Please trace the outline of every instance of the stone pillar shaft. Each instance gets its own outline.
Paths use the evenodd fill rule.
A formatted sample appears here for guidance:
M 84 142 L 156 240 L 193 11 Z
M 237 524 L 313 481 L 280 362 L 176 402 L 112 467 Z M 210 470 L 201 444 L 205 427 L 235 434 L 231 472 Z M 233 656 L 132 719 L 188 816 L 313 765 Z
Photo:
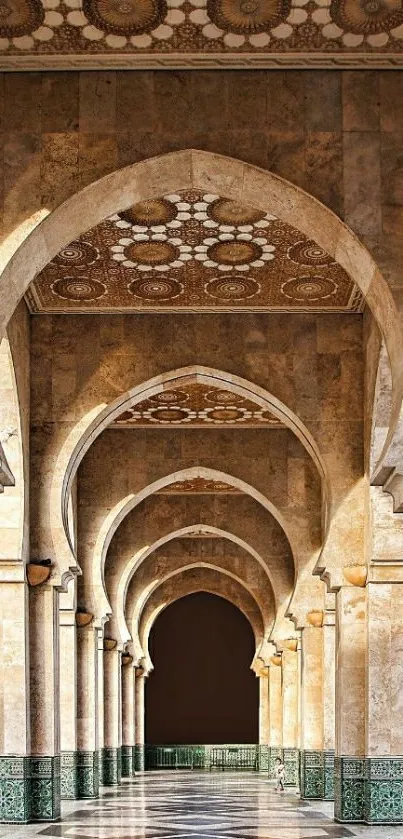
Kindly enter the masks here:
M 134 773 L 135 721 L 135 670 L 131 662 L 122 666 L 122 775 L 131 777 Z
M 363 821 L 364 811 L 365 725 L 367 619 L 367 598 L 365 589 L 346 585 L 338 591 L 336 601 L 336 722 L 335 783 L 335 817 L 337 821 L 353 822 Z
M 121 777 L 122 717 L 121 688 L 121 650 L 115 649 L 104 649 L 104 739 L 103 762 L 103 784 L 108 785 L 115 785 L 120 783 Z
M 269 729 L 270 725 L 269 718 L 269 691 L 268 676 L 264 675 L 260 675 L 259 678 L 259 744 L 266 745 L 269 743 Z
M 145 730 L 145 675 L 136 673 L 135 682 L 135 739 L 136 743 L 135 748 L 135 768 L 138 772 L 144 769 L 144 752 Z
M 283 748 L 283 757 L 286 773 L 286 784 L 293 785 L 298 785 L 298 773 L 299 760 L 298 737 L 298 656 L 296 652 L 285 649 L 282 654 L 282 726 Z
M 77 798 L 90 798 L 97 797 L 99 790 L 98 724 L 97 720 L 98 706 L 98 664 L 97 633 L 92 624 L 81 626 L 77 629 L 78 667 L 77 727 Z
M 77 654 L 76 631 L 75 611 L 71 609 L 60 609 L 59 616 L 60 650 L 60 735 L 61 757 L 61 799 L 76 798 L 77 794 L 76 759 L 77 743 Z
M 306 626 L 302 632 L 302 678 L 301 682 L 302 704 L 301 755 L 300 774 L 301 796 L 308 799 L 313 798 L 320 799 L 324 797 L 324 766 L 323 743 L 323 634 L 322 627 Z

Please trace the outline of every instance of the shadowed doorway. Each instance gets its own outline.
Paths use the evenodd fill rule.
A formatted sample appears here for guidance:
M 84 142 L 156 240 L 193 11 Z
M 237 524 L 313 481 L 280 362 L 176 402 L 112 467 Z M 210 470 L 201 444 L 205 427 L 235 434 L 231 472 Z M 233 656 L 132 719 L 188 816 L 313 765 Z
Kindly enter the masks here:
M 146 683 L 146 742 L 150 744 L 185 744 L 258 743 L 258 720 L 259 686 L 258 680 L 250 668 L 255 648 L 253 632 L 248 621 L 236 607 L 221 597 L 204 592 L 185 596 L 167 607 L 156 620 L 150 636 L 150 653 L 155 668 Z

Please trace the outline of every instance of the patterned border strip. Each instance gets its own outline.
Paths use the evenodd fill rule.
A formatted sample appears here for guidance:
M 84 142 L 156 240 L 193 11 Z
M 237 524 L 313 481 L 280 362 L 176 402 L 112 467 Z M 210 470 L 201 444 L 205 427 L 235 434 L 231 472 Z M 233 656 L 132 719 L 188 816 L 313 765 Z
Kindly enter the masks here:
M 165 69 L 169 70 L 194 69 L 236 69 L 240 68 L 273 69 L 362 69 L 395 70 L 403 67 L 403 53 L 382 54 L 326 53 L 289 53 L 268 55 L 264 54 L 199 54 L 195 55 L 177 54 L 109 54 L 59 55 L 33 54 L 0 56 L 0 71 L 23 71 L 58 70 L 69 71 L 86 70 Z

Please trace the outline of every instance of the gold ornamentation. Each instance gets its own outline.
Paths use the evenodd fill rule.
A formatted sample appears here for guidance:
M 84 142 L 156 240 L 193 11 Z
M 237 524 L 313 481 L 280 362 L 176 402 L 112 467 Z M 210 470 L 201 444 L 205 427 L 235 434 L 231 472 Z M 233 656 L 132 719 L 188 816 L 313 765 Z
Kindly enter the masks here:
M 51 574 L 51 567 L 48 565 L 43 565 L 35 563 L 29 563 L 26 567 L 27 578 L 28 582 L 31 587 L 35 587 L 47 582 Z
M 108 638 L 104 638 L 104 650 L 109 651 L 116 649 L 117 645 L 117 641 L 113 639 Z
M 278 653 L 272 656 L 271 655 L 271 660 L 272 664 L 276 666 L 280 666 L 282 662 L 282 658 L 281 654 Z
M 291 0 L 208 0 L 207 5 L 208 15 L 216 26 L 222 30 L 244 35 L 260 33 L 272 29 L 285 22 L 291 10 Z
M 298 648 L 298 639 L 290 638 L 291 639 L 287 639 L 283 642 L 283 646 L 289 650 L 293 652 L 296 652 Z
M 77 627 L 85 627 L 91 624 L 92 621 L 94 616 L 93 614 L 84 612 L 76 612 L 76 623 Z
M 167 6 L 165 0 L 83 0 L 83 11 L 90 23 L 100 30 L 104 30 L 109 34 L 124 36 L 139 35 L 153 30 L 162 23 L 167 13 Z

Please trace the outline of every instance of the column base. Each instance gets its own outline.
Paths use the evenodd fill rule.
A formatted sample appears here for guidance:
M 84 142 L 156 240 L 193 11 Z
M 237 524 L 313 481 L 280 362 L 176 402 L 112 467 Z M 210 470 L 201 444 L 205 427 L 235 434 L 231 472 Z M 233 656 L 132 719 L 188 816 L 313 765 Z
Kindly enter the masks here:
M 365 760 L 361 757 L 335 757 L 334 783 L 335 803 L 334 817 L 337 822 L 347 823 L 364 822 L 364 778 Z
M 104 748 L 102 751 L 102 783 L 106 786 L 110 786 L 119 785 L 121 781 L 122 756 L 121 751 L 121 747 L 116 748 Z
M 269 771 L 269 749 L 268 745 L 264 744 L 260 744 L 258 747 L 258 771 Z
M 299 749 L 293 748 L 283 748 L 283 760 L 285 768 L 285 786 L 298 786 L 299 780 Z
M 364 778 L 364 822 L 369 825 L 376 824 L 403 824 L 403 757 L 373 757 L 365 759 Z
M 121 771 L 122 777 L 134 777 L 135 773 L 134 760 L 134 746 L 124 745 L 121 750 L 122 760 L 122 769 Z
M 77 799 L 77 752 L 71 752 L 63 751 L 60 756 L 61 766 L 61 800 Z
M 324 752 L 320 750 L 301 750 L 300 757 L 300 795 L 302 799 L 324 799 Z
M 324 800 L 334 800 L 334 769 L 335 755 L 334 750 L 325 750 L 324 753 Z
M 26 823 L 36 821 L 54 822 L 60 819 L 60 788 L 61 784 L 60 767 L 60 756 L 23 757 L 19 756 L 0 756 L 0 823 Z
M 97 751 L 78 751 L 76 755 L 77 759 L 77 799 L 86 799 L 97 798 L 99 795 L 99 786 L 100 782 L 99 773 L 99 755 Z
M 144 744 L 137 744 L 133 747 L 134 755 L 134 768 L 136 772 L 144 771 L 145 767 L 145 749 Z

